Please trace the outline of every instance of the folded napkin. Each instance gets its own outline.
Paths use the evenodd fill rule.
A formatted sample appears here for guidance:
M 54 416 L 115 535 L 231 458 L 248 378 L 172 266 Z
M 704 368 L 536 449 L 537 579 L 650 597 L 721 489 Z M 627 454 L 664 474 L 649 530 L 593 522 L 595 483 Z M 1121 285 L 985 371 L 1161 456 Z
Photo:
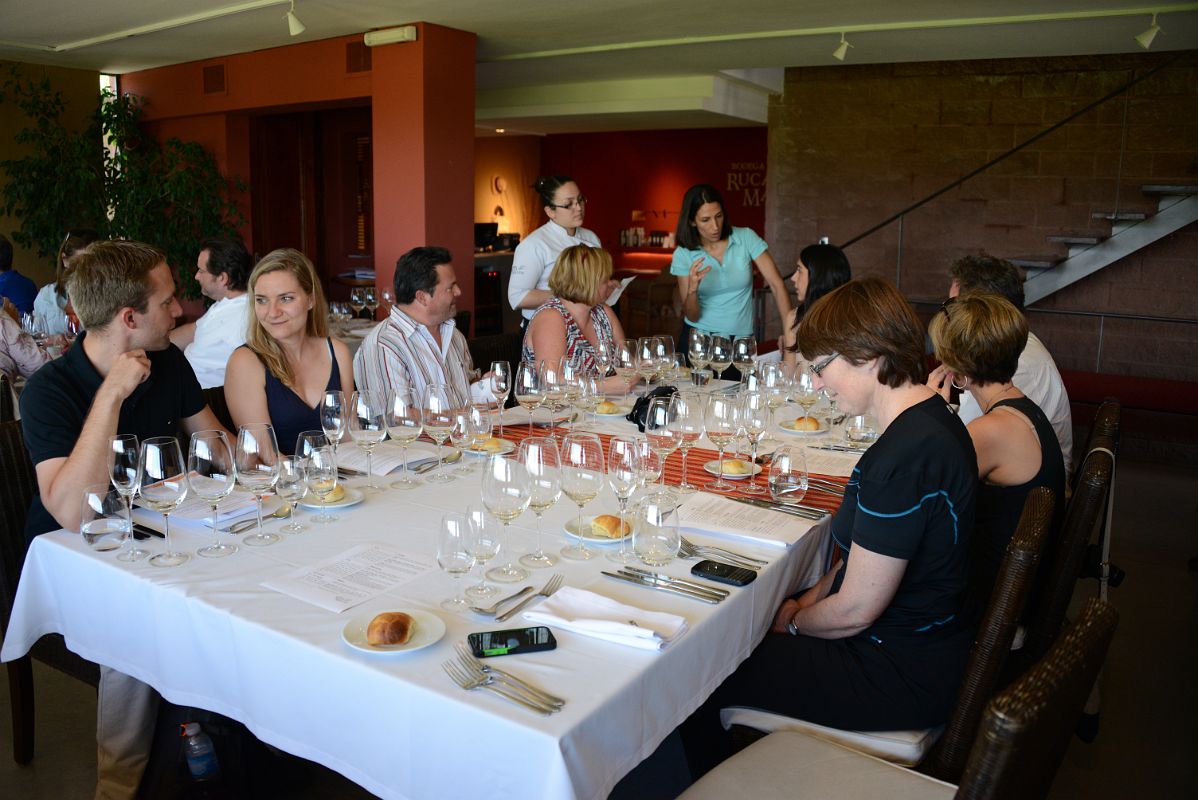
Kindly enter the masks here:
M 648 611 L 620 603 L 610 598 L 590 591 L 564 586 L 544 601 L 522 615 L 528 621 L 642 649 L 662 650 L 687 631 L 686 619 L 672 614 Z

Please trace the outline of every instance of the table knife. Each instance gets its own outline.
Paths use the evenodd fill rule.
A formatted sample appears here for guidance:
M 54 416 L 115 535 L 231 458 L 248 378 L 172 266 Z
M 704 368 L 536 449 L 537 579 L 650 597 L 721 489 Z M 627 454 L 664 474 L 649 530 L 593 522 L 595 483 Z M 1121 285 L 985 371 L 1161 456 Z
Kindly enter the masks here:
M 602 571 L 603 575 L 645 587 L 676 594 L 711 604 L 718 604 L 723 599 L 715 595 L 696 592 L 683 588 L 666 585 L 642 579 L 630 574 L 617 573 Z
M 134 538 L 137 540 L 143 540 L 150 537 L 165 538 L 163 533 L 148 527 L 139 523 L 134 523 L 133 528 Z
M 821 521 L 829 512 L 823 510 L 797 504 L 777 504 L 762 500 L 740 497 L 730 497 L 729 499 L 756 507 L 771 510 L 805 519 L 811 521 Z
M 731 592 L 720 587 L 707 585 L 686 579 L 652 572 L 629 566 L 624 566 L 620 571 L 629 572 L 647 579 L 655 579 L 666 582 L 675 583 L 682 586 L 713 593 L 725 597 Z

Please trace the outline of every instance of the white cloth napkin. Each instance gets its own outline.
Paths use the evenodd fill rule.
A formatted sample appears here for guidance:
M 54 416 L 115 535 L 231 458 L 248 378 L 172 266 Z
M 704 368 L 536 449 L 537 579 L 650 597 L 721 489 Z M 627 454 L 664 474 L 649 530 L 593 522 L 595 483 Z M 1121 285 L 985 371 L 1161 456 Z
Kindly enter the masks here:
M 620 603 L 613 599 L 590 591 L 564 586 L 540 604 L 522 614 L 525 620 L 641 649 L 662 650 L 688 630 L 687 620 L 672 614 L 648 611 Z

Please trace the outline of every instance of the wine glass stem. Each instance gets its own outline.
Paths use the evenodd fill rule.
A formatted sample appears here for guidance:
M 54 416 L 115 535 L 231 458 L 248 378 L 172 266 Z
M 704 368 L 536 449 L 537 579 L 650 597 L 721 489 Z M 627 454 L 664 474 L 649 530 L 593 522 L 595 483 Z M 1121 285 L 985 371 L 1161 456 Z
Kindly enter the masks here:
M 410 479 L 409 474 L 406 454 L 407 452 L 407 441 L 401 443 L 401 454 L 402 462 L 401 481 L 405 483 Z
M 541 558 L 544 554 L 542 546 L 542 537 L 541 514 L 540 512 L 535 513 L 536 521 L 536 547 L 534 555 Z
M 164 524 L 164 537 L 166 553 L 169 554 L 173 553 L 173 549 L 171 545 L 171 541 L 169 519 L 169 512 L 163 512 Z
M 682 469 L 681 486 L 689 486 L 688 475 L 688 467 L 689 447 L 682 448 Z
M 132 499 L 132 494 L 124 496 L 126 508 L 127 536 L 126 543 L 126 551 L 131 552 L 136 549 L 131 511 Z
M 367 461 L 367 489 L 375 489 L 374 479 L 372 469 L 372 448 L 366 451 Z
M 442 446 L 443 440 L 438 438 L 437 443 L 437 451 L 438 463 L 437 474 L 441 476 L 443 469 L 442 450 Z
M 212 528 L 214 540 L 214 545 L 220 547 L 219 530 L 218 526 L 219 504 L 214 502 L 212 507 L 213 511 L 213 517 Z
M 255 493 L 257 516 L 257 532 L 260 537 L 262 534 L 263 523 L 262 512 L 262 507 L 263 495 L 260 493 Z
M 627 502 L 627 498 L 618 498 L 619 508 L 619 518 L 620 522 L 618 530 L 621 535 L 619 552 L 622 559 L 627 556 L 626 544 L 628 539 L 624 535 L 624 530 Z

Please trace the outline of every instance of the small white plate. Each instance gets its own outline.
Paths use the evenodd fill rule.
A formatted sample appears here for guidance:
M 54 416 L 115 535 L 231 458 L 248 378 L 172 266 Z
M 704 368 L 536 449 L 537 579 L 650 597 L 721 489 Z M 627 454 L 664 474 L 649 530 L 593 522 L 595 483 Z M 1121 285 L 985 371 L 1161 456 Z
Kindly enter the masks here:
M 585 532 L 580 535 L 576 526 L 579 521 L 577 516 L 572 517 L 564 524 L 564 530 L 568 537 L 584 541 L 590 544 L 603 545 L 618 544 L 622 541 L 631 540 L 631 531 L 623 537 L 616 539 L 594 535 L 591 529 L 591 524 L 597 515 L 582 516 L 581 523 Z
M 617 411 L 605 412 L 596 410 L 595 414 L 600 417 L 606 417 L 610 418 L 619 417 L 623 417 L 627 415 L 631 409 L 631 406 L 625 407 L 619 405 Z
M 349 487 L 345 487 L 345 496 L 340 500 L 325 504 L 324 508 L 330 510 L 343 508 L 352 506 L 362 502 L 365 498 L 365 495 L 357 489 Z M 321 506 L 319 499 L 313 494 L 310 491 L 299 504 L 300 506 L 310 510 L 319 510 Z
M 468 448 L 463 448 L 460 452 L 470 455 L 480 457 L 485 457 L 493 455 L 504 455 L 513 452 L 516 448 L 515 443 L 509 440 L 503 439 L 497 439 L 503 445 L 496 451 Z
M 778 422 L 778 427 L 785 432 L 791 435 L 802 436 L 816 436 L 824 434 L 828 432 L 829 428 L 826 423 L 821 421 L 820 426 L 817 430 L 812 431 L 800 430 L 795 429 L 793 420 Z
M 410 640 L 403 645 L 373 645 L 368 643 L 366 634 L 369 624 L 379 612 L 366 613 L 353 618 L 343 627 L 342 636 L 344 642 L 355 649 L 365 652 L 379 654 L 389 654 L 414 651 L 427 647 L 439 641 L 445 635 L 446 629 L 445 623 L 435 614 L 421 610 L 408 610 L 406 612 L 414 619 L 416 628 Z
M 725 471 L 723 477 L 730 480 L 741 480 L 750 478 L 762 472 L 762 466 L 753 464 L 753 470 L 751 474 L 737 474 L 729 473 Z M 719 468 L 719 460 L 718 459 L 707 462 L 703 466 L 704 470 L 710 474 L 716 476 L 720 475 Z

